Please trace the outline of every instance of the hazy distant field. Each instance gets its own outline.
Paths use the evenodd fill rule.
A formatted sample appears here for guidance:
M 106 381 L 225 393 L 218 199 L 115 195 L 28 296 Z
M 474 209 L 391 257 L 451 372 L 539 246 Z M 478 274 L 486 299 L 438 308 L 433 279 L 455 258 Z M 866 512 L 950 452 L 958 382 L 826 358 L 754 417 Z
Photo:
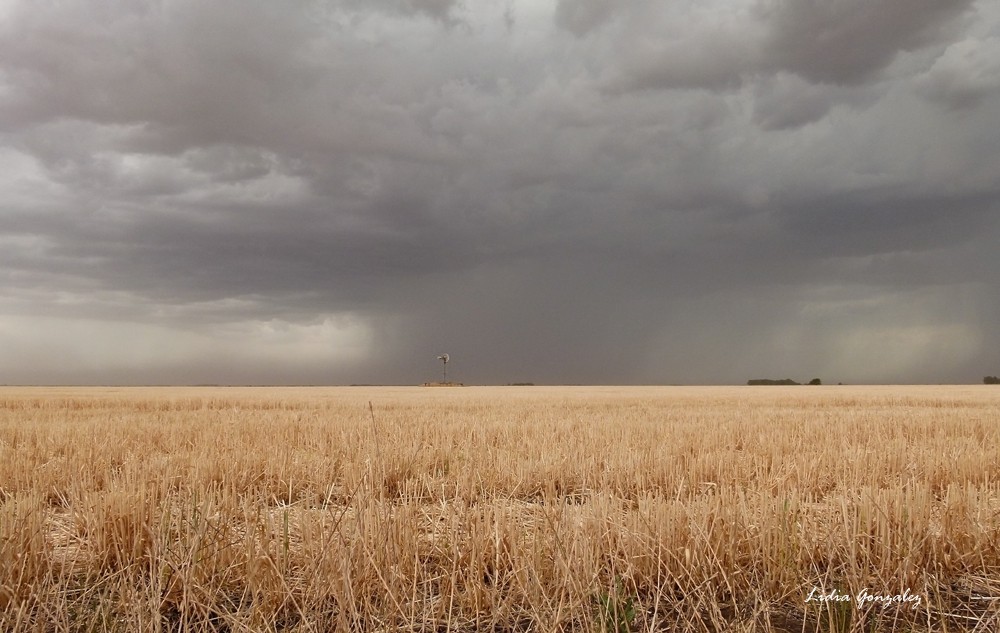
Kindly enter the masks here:
M 798 387 L 682 388 L 4 388 L 0 389 L 0 630 L 29 631 L 333 631 L 729 631 L 995 630 L 1000 628 L 1000 600 L 979 599 L 1000 596 L 1000 387 Z M 858 601 L 861 593 L 909 598 L 907 602 Z M 833 592 L 847 601 L 805 600 Z

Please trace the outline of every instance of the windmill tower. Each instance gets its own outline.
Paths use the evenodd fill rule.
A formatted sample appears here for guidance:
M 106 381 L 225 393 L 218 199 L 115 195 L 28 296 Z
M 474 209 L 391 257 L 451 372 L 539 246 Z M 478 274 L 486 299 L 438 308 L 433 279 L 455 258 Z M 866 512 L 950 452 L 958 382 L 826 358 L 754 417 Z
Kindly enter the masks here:
M 438 360 L 442 361 L 443 367 L 443 378 L 442 382 L 447 384 L 447 365 L 450 359 L 449 354 L 445 353 L 436 357 Z

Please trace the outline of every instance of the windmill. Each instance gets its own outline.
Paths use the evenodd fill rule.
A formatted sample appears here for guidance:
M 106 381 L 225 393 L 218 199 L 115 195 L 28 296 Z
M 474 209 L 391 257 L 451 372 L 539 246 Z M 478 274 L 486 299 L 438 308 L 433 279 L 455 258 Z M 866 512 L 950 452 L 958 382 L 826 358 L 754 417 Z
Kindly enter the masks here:
M 447 363 L 450 361 L 449 354 L 445 353 L 436 357 L 438 360 L 442 361 L 443 365 L 443 381 L 441 382 L 447 383 Z

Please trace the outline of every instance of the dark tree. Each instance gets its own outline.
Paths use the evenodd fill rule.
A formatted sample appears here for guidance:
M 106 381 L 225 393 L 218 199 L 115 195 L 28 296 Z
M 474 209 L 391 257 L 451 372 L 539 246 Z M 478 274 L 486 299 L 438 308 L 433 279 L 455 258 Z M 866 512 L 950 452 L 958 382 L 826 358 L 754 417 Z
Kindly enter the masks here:
M 983 378 L 983 384 L 1000 384 L 1000 377 L 994 376 L 987 376 Z
M 817 378 L 814 378 L 807 384 L 812 385 L 822 385 L 821 379 Z

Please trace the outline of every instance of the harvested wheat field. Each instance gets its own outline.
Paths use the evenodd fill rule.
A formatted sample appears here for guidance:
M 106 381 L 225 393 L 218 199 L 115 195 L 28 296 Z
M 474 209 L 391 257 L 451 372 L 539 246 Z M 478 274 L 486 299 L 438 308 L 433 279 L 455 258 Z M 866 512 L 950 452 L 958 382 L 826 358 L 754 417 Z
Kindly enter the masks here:
M 1000 558 L 1000 388 L 976 387 L 814 387 L 706 388 L 469 387 L 460 389 L 380 388 L 0 388 L 0 629 L 7 631 L 964 631 L 1000 629 Z

